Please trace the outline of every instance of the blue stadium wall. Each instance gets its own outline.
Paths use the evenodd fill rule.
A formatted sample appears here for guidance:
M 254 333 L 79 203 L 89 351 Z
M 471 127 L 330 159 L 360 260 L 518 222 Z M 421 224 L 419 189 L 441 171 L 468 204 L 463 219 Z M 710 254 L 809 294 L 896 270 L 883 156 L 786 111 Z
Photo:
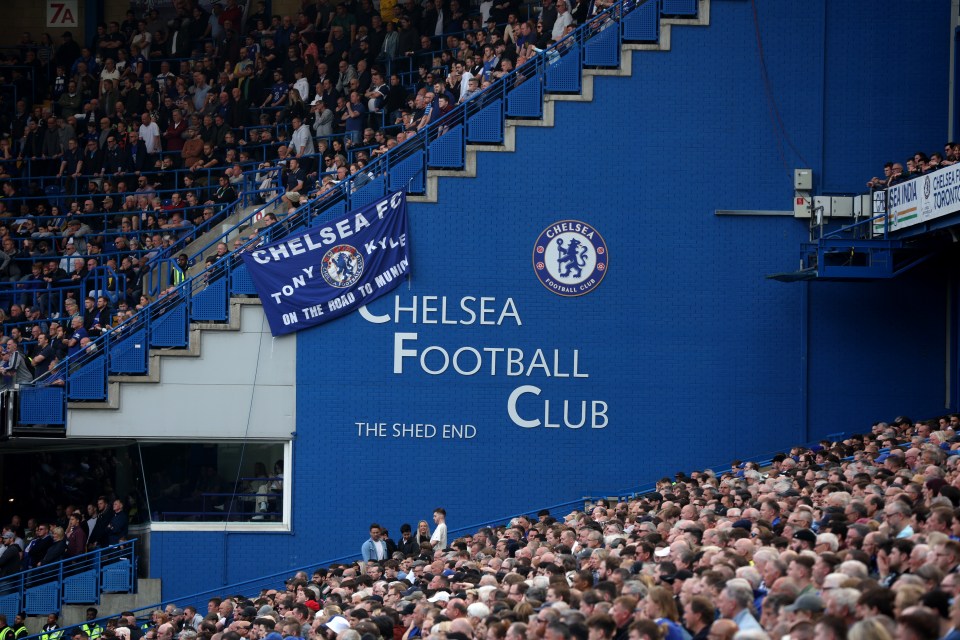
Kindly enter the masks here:
M 767 73 L 784 129 L 778 134 L 762 80 L 751 2 L 713 0 L 709 28 L 673 27 L 672 52 L 635 52 L 631 78 L 596 78 L 593 103 L 558 103 L 555 128 L 520 128 L 515 153 L 480 154 L 476 179 L 440 179 L 439 203 L 411 206 L 412 281 L 369 307 L 379 324 L 357 314 L 300 334 L 292 532 L 288 534 L 153 533 L 151 574 L 162 578 L 165 598 L 358 551 L 372 520 L 398 533 L 400 523 L 428 519 L 435 505 L 447 508 L 451 529 L 591 494 L 612 494 L 680 470 L 725 465 L 734 457 L 757 455 L 903 413 L 925 416 L 944 411 L 947 388 L 944 373 L 949 276 L 941 269 L 926 269 L 890 282 L 863 284 L 780 284 L 764 276 L 795 269 L 806 223 L 783 217 L 716 216 L 715 209 L 791 209 L 793 167 L 811 166 L 823 190 L 855 192 L 888 159 L 940 148 L 946 137 L 949 1 L 876 2 L 757 2 Z M 609 245 L 609 268 L 600 286 L 583 297 L 563 298 L 547 290 L 535 277 L 531 253 L 540 231 L 565 218 L 593 224 Z M 425 374 L 416 358 L 402 358 L 403 373 L 393 373 L 397 333 L 417 334 L 405 349 L 522 348 L 527 366 L 536 349 L 544 350 L 549 368 L 571 374 L 575 352 L 579 377 L 505 375 L 502 353 L 494 376 L 488 360 L 477 375 Z M 508 414 L 508 397 L 521 385 L 537 386 L 541 395 L 524 394 L 515 409 L 521 419 L 543 419 L 545 399 L 550 401 L 550 422 L 561 422 L 562 402 L 569 399 L 577 423 L 582 400 L 606 412 L 580 429 L 517 426 Z M 432 324 L 393 309 L 426 298 L 432 308 L 447 302 L 447 320 L 469 321 L 460 301 L 478 312 L 471 324 Z M 397 436 L 397 424 L 432 424 L 423 437 Z M 490 298 L 492 324 L 479 323 L 480 298 Z M 444 425 L 455 425 L 471 437 L 444 437 Z M 425 360 L 432 369 L 442 364 L 436 349 Z

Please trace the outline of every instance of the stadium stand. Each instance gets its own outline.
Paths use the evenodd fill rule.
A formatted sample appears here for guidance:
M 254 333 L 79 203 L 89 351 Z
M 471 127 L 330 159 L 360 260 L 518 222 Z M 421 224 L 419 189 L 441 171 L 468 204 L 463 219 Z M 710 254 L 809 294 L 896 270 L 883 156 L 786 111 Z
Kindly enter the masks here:
M 762 463 L 734 461 L 729 469 L 681 472 L 629 497 L 590 499 L 571 511 L 542 510 L 473 528 L 447 531 L 445 509 L 435 509 L 432 523 L 401 524 L 396 539 L 374 522 L 357 561 L 308 567 L 284 580 L 271 576 L 211 593 L 196 594 L 165 605 L 89 621 L 65 630 L 74 638 L 105 637 L 262 639 L 279 637 L 324 638 L 512 638 L 528 640 L 571 638 L 793 638 L 948 638 L 958 623 L 960 500 L 960 417 L 956 414 L 918 423 L 905 416 L 872 425 L 871 432 L 794 448 Z M 19 527 L 14 523 L 4 528 L 4 544 L 10 544 Z
M 259 211 L 184 258 L 176 255 L 248 204 L 277 205 L 290 216 L 306 199 L 336 200 L 335 188 L 347 179 L 351 193 L 378 179 L 385 169 L 367 165 L 441 120 L 432 137 L 452 131 L 463 137 L 452 108 L 475 99 L 495 82 L 511 77 L 518 86 L 544 63 L 543 49 L 568 35 L 592 13 L 594 33 L 611 20 L 600 7 L 545 6 L 539 11 L 508 2 L 480 15 L 465 15 L 456 1 L 441 7 L 398 6 L 393 20 L 384 20 L 365 4 L 330 8 L 308 3 L 297 18 L 253 14 L 241 25 L 242 8 L 232 1 L 208 15 L 201 7 L 184 7 L 166 27 L 153 13 L 99 26 L 95 39 L 84 47 L 65 32 L 59 47 L 22 36 L 18 52 L 6 60 L 15 79 L 13 95 L 4 95 L 3 196 L 0 207 L 16 219 L 0 229 L 4 237 L 0 262 L 0 313 L 7 339 L 3 381 L 9 386 L 37 379 L 62 385 L 65 360 L 103 347 L 95 339 L 121 325 L 194 272 L 226 255 L 219 248 L 234 230 L 270 226 L 278 217 Z M 424 183 L 423 169 L 408 161 L 402 170 L 413 190 Z M 515 107 L 507 115 L 540 116 L 540 91 L 534 97 L 538 113 Z M 579 89 L 579 81 L 554 83 L 559 90 Z M 398 179 L 398 155 L 394 153 L 391 178 Z M 293 216 L 282 227 L 287 230 L 303 222 Z M 497 142 L 483 133 L 468 138 Z M 72 319 L 85 307 L 82 325 Z M 169 311 L 170 300 L 161 300 L 161 311 Z M 580 41 L 568 38 L 563 51 Z
M 505 145 L 505 118 L 539 120 L 547 112 L 546 93 L 575 94 L 588 85 L 586 67 L 619 67 L 621 40 L 601 36 L 623 19 L 623 42 L 657 42 L 661 7 L 655 2 L 628 2 L 618 9 L 598 7 L 580 28 L 564 19 L 566 36 L 551 46 L 552 36 L 529 37 L 518 45 L 501 39 L 501 29 L 492 23 L 473 34 L 475 45 L 450 47 L 435 57 L 429 37 L 421 38 L 419 73 L 408 87 L 391 80 L 410 108 L 397 110 L 395 127 L 364 117 L 360 127 L 349 130 L 348 104 L 364 109 L 358 91 L 352 103 L 341 94 L 361 89 L 347 52 L 340 52 L 339 75 L 331 96 L 337 96 L 341 116 L 335 107 L 333 135 L 317 137 L 316 124 L 324 120 L 324 85 L 291 89 L 289 79 L 301 76 L 300 56 L 305 46 L 287 46 L 287 61 L 271 58 L 273 40 L 263 35 L 264 48 L 246 48 L 263 64 L 272 59 L 272 83 L 257 84 L 266 96 L 258 109 L 234 91 L 253 66 L 240 64 L 235 74 L 220 74 L 218 87 L 210 74 L 217 50 L 206 48 L 193 65 L 181 60 L 181 77 L 176 78 L 160 63 L 167 93 L 172 95 L 170 129 L 179 106 L 188 120 L 183 148 L 155 161 L 171 165 L 158 172 L 172 183 L 150 186 L 149 177 L 137 176 L 138 191 L 124 198 L 124 206 L 140 213 L 140 222 L 132 216 L 111 235 L 101 224 L 81 224 L 79 231 L 86 240 L 95 227 L 105 235 L 96 237 L 121 253 L 106 257 L 105 269 L 88 262 L 68 271 L 69 256 L 37 273 L 44 283 L 26 290 L 32 313 L 56 315 L 43 346 L 29 340 L 19 375 L 9 364 L 6 379 L 18 385 L 35 379 L 38 385 L 20 390 L 20 421 L 24 424 L 63 425 L 65 401 L 109 401 L 108 375 L 149 373 L 147 341 L 152 348 L 189 347 L 189 321 L 228 323 L 230 296 L 254 294 L 238 253 L 278 239 L 295 229 L 400 189 L 429 195 L 437 183 L 427 178 L 427 168 L 465 170 L 467 144 Z M 104 176 L 124 177 L 133 153 L 113 138 L 114 123 L 136 118 L 121 101 L 113 116 L 88 113 L 89 146 L 102 145 L 97 165 Z M 233 219 L 240 204 L 258 200 L 264 203 L 223 232 L 206 234 L 192 252 L 173 256 L 224 219 Z M 232 132 L 224 123 L 232 110 L 259 112 L 259 125 Z M 76 223 L 70 218 L 63 238 L 63 252 L 77 253 Z M 176 186 L 177 179 L 183 181 L 185 197 L 171 188 L 169 202 L 152 193 L 160 186 Z M 221 164 L 229 165 L 216 193 L 208 186 Z M 88 311 L 82 324 L 74 317 L 85 292 Z M 312 125 L 307 124 L 303 92 L 315 108 Z M 132 150 L 142 146 L 137 130 L 126 141 Z M 448 85 L 460 87 L 467 78 L 465 93 L 458 100 Z M 226 250 L 226 240 L 239 234 L 247 240 L 233 240 L 233 254 Z M 338 39 L 337 25 L 331 25 L 327 43 Z M 84 201 L 84 210 L 98 208 L 94 196 Z M 97 64 L 86 52 L 76 65 Z M 18 103 L 17 110 L 29 125 L 26 105 Z M 20 331 L 34 335 L 36 322 L 26 324 Z M 469 72 L 484 88 L 470 89 Z M 150 75 L 140 85 L 144 91 L 153 90 Z M 696 6 L 676 10 L 696 17 Z M 230 135 L 247 136 L 238 143 L 234 147 Z M 370 78 L 386 76 L 375 66 Z M 436 74 L 453 69 L 445 81 Z M 440 46 L 458 41 L 440 37 Z M 135 240 L 138 252 L 125 254 Z M 139 118 L 144 128 L 153 116 Z M 108 37 L 120 28 L 109 24 Z M 442 66 L 447 53 L 453 66 Z M 39 355 L 40 371 L 31 365 Z M 76 287 L 59 291 L 68 281 Z M 164 218 L 163 207 L 174 210 Z
M 927 424 L 904 418 L 874 425 L 872 434 L 796 448 L 764 465 L 735 462 L 729 471 L 683 473 L 620 501 L 599 498 L 557 520 L 553 508 L 447 537 L 444 509 L 434 511 L 436 527 L 403 525 L 395 541 L 375 522 L 363 547 L 364 562 L 327 564 L 261 590 L 228 587 L 204 603 L 189 595 L 142 619 L 131 612 L 60 630 L 55 612 L 40 638 L 144 638 L 277 639 L 283 637 L 358 640 L 429 638 L 558 640 L 803 637 L 951 637 L 960 622 L 952 577 L 960 563 L 956 415 Z M 524 86 L 533 68 L 544 76 L 565 51 L 563 43 L 542 54 L 570 9 L 560 0 L 552 17 L 548 0 L 538 20 L 520 23 L 508 4 L 487 7 L 504 13 L 518 59 L 496 68 L 491 62 L 510 45 L 484 46 L 481 68 L 458 61 L 459 44 L 487 38 L 482 31 L 445 42 L 438 59 L 420 67 L 417 94 L 397 114 L 391 129 L 383 72 L 370 72 L 371 90 L 361 91 L 370 46 L 360 25 L 339 6 L 331 14 L 326 38 L 321 15 L 258 20 L 240 49 L 235 0 L 208 17 L 195 11 L 193 23 L 215 38 L 207 52 L 228 51 L 226 61 L 203 57 L 200 70 L 174 90 L 188 112 L 186 142 L 156 177 L 173 176 L 169 214 L 163 215 L 162 183 L 137 182 L 128 216 L 111 237 L 109 199 L 79 198 L 80 182 L 37 197 L 43 214 L 31 212 L 13 177 L 4 188 L 7 199 L 37 221 L 57 220 L 65 206 L 106 210 L 66 216 L 66 225 L 51 236 L 59 242 L 36 281 L 80 280 L 76 292 L 39 286 L 11 303 L 12 333 L 4 351 L 5 376 L 19 383 L 37 377 L 54 387 L 79 370 L 62 365 L 43 376 L 36 364 L 87 364 L 110 347 L 109 336 L 144 328 L 142 310 L 153 306 L 158 320 L 194 289 L 180 289 L 192 266 L 210 265 L 190 281 L 206 286 L 234 273 L 223 236 L 216 233 L 193 255 L 171 256 L 233 213 L 241 193 L 280 207 L 280 215 L 259 210 L 233 228 L 251 234 L 234 246 L 238 251 L 277 238 L 321 214 L 320 205 L 356 205 L 370 183 L 382 192 L 393 177 L 386 162 L 368 169 L 375 156 L 397 159 L 402 144 L 417 137 L 431 145 L 470 123 L 467 103 Z M 224 129 L 233 96 L 229 71 L 208 89 L 219 61 L 258 78 L 265 90 L 254 129 L 232 132 Z M 103 137 L 101 174 L 126 175 L 140 156 L 143 133 L 113 134 L 108 120 Z M 411 15 L 400 15 L 399 49 L 388 48 L 392 27 L 384 27 L 382 50 L 436 57 L 432 39 L 414 45 L 418 32 L 443 32 L 441 12 L 412 24 Z M 323 42 L 325 55 L 342 48 L 338 81 L 312 82 L 299 64 L 299 38 Z M 153 29 L 130 14 L 126 68 L 147 69 L 156 43 L 177 38 Z M 106 62 L 100 76 L 101 103 L 122 122 L 137 81 L 125 77 L 122 104 L 111 83 L 115 65 Z M 54 129 L 48 118 L 44 135 L 28 117 L 21 148 L 43 148 Z M 121 263 L 108 255 L 72 266 L 73 256 L 103 251 L 92 237 L 112 240 Z M 45 537 L 17 542 L 19 522 L 4 528 L 4 545 L 29 547 Z M 78 85 L 89 85 L 90 51 L 77 66 Z M 29 333 L 40 347 L 28 361 L 19 353 Z M 139 265 L 138 280 L 121 278 L 124 258 Z M 96 50 L 117 39 L 120 26 L 108 25 Z M 470 77 L 458 101 L 454 86 L 476 70 L 485 87 Z M 330 109 L 323 101 L 329 84 L 342 93 Z M 216 155 L 242 134 L 241 153 Z M 250 56 L 251 46 L 267 54 L 246 64 L 229 56 Z M 106 180 L 107 192 L 127 198 L 127 190 Z M 178 208 L 180 175 L 191 192 Z M 71 323 L 51 322 L 49 336 L 39 322 L 52 315 Z M 147 276 L 168 269 L 153 290 Z M 283 166 L 279 186 L 272 177 L 273 163 Z M 600 10 L 595 28 L 615 19 Z M 456 20 L 455 1 L 441 11 Z M 437 69 L 450 72 L 447 81 L 436 82 Z M 240 171 L 217 176 L 224 163 Z M 254 160 L 250 153 L 257 143 L 266 150 Z M 36 155 L 25 159 L 29 181 Z M 266 228 L 248 228 L 262 214 Z M 401 75 L 391 73 L 391 86 L 401 86 Z M 362 56 L 351 62 L 354 40 Z M 379 108 L 389 116 L 365 119 Z M 280 70 L 263 63 L 272 54 Z M 288 60 L 278 61 L 286 40 Z M 145 286 L 158 300 L 139 295 Z M 112 518 L 124 519 L 121 502 Z M 144 113 L 143 127 L 157 121 Z M 23 619 L 10 629 L 20 635 Z

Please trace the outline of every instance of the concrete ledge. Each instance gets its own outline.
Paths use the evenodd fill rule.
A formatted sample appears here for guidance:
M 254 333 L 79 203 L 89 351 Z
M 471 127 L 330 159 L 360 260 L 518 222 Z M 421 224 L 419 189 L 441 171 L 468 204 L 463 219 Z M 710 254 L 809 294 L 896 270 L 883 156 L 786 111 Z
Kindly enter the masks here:
M 119 383 L 127 382 L 132 383 L 159 383 L 160 379 L 161 357 L 156 354 L 151 354 L 148 359 L 148 365 L 147 374 L 142 376 L 134 375 L 111 375 L 108 381 Z
M 632 75 L 632 55 L 624 55 L 621 52 L 621 63 L 619 68 L 584 68 L 583 72 L 585 76 L 619 76 L 624 77 Z
M 581 93 L 577 94 L 565 94 L 551 93 L 545 94 L 545 101 L 566 101 L 587 102 L 593 100 L 593 78 L 595 77 L 588 74 L 584 74 L 582 81 Z
M 68 409 L 118 409 L 120 401 L 120 383 L 109 381 L 107 389 L 107 400 L 102 402 L 85 402 L 81 401 L 68 403 Z

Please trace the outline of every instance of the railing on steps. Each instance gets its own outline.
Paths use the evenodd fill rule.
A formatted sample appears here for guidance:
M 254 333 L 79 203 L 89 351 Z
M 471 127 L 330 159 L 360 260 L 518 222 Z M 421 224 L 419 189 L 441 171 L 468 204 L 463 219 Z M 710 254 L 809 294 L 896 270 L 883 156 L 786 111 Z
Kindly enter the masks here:
M 622 0 L 596 15 L 547 50 L 532 50 L 530 59 L 495 82 L 477 96 L 413 134 L 407 140 L 330 189 L 317 195 L 199 274 L 163 292 L 160 298 L 129 320 L 96 341 L 90 349 L 66 359 L 56 371 L 19 391 L 19 425 L 66 425 L 66 402 L 102 402 L 108 399 L 110 375 L 146 375 L 150 348 L 181 349 L 188 347 L 190 322 L 228 322 L 231 296 L 257 295 L 239 254 L 264 243 L 275 241 L 296 229 L 309 226 L 373 202 L 389 194 L 403 189 L 412 194 L 426 194 L 428 169 L 465 169 L 468 145 L 503 145 L 507 119 L 542 119 L 545 94 L 576 94 L 582 90 L 584 68 L 619 68 L 625 43 L 656 43 L 660 37 L 660 17 L 696 17 L 699 0 Z M 251 221 L 245 218 L 235 229 Z
M 52 612 L 59 612 L 65 604 L 99 604 L 102 593 L 132 593 L 136 592 L 137 538 L 43 566 L 33 568 L 0 580 L 0 614 L 6 615 L 8 620 L 13 620 L 16 614 L 24 612 L 29 616 L 45 616 Z

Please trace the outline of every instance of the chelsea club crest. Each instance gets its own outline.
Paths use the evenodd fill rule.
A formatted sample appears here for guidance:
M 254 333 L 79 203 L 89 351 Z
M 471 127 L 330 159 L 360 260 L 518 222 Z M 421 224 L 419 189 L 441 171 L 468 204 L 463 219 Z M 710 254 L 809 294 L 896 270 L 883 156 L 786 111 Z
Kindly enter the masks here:
M 347 288 L 359 281 L 364 269 L 364 261 L 362 255 L 352 245 L 336 245 L 328 251 L 322 259 L 321 272 L 324 279 L 329 285 L 339 288 Z
M 569 297 L 581 296 L 595 289 L 603 279 L 607 271 L 609 256 L 606 243 L 600 234 L 591 226 L 583 222 L 575 220 L 564 220 L 555 223 L 544 229 L 536 241 L 533 254 L 533 264 L 535 273 L 545 287 L 558 295 Z

